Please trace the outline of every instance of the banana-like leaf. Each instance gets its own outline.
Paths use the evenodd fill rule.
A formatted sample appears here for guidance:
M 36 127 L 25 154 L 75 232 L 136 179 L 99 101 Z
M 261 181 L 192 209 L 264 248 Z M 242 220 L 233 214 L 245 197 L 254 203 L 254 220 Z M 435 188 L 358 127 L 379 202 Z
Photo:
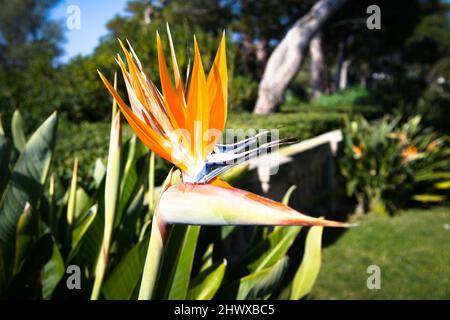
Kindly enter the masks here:
M 117 215 L 115 221 L 115 227 L 120 224 L 124 213 L 135 197 L 145 178 L 145 174 L 142 173 L 146 171 L 146 159 L 147 149 L 134 135 L 127 143 L 124 148 L 124 169 L 121 177 L 120 198 L 118 206 Z
M 84 214 L 88 213 L 89 208 L 93 206 L 94 204 L 94 199 L 89 196 L 83 188 L 79 187 L 78 186 L 76 193 L 75 209 L 74 214 L 75 221 L 78 221 L 80 218 L 84 218 Z
M 42 284 L 42 292 L 43 298 L 47 300 L 51 298 L 54 291 L 60 281 L 63 277 L 65 273 L 65 267 L 63 259 L 59 250 L 56 244 L 53 244 L 53 250 L 51 259 L 45 264 L 42 279 L 43 277 Z
M 32 208 L 36 207 L 37 202 L 41 197 L 43 189 L 49 170 L 55 144 L 57 124 L 57 114 L 53 113 L 32 135 L 16 163 L 0 204 L 0 246 L 5 256 L 5 262 L 7 266 L 12 264 L 12 259 L 15 241 L 16 226 L 20 216 L 26 203 L 29 202 Z
M 249 269 L 253 272 L 257 272 L 261 270 L 271 266 L 284 256 L 292 245 L 301 229 L 301 227 L 284 227 L 269 234 L 268 238 L 263 240 L 262 243 L 257 246 L 254 251 L 252 250 L 249 255 L 256 253 L 256 255 L 260 249 L 262 254 L 253 262 L 249 265 Z M 266 245 L 269 244 L 269 247 Z
M 71 245 L 72 249 L 69 255 L 69 260 L 76 254 L 81 240 L 85 234 L 91 226 L 95 219 L 98 211 L 97 207 L 95 204 L 88 212 L 82 221 L 81 221 L 75 226 L 73 231 L 72 234 L 72 243 Z
M 443 181 L 435 184 L 435 188 L 442 190 L 450 189 L 450 180 L 446 180 L 448 181 Z
M 16 241 L 14 260 L 13 275 L 19 273 L 22 263 L 28 254 L 30 249 L 35 241 L 35 236 L 37 229 L 36 219 L 32 216 L 33 213 L 30 205 L 26 204 L 17 224 Z
M 320 270 L 321 262 L 321 248 L 323 227 L 315 226 L 310 229 L 307 235 L 305 245 L 305 249 L 301 265 L 300 266 L 295 275 L 292 285 L 292 289 L 290 298 L 294 300 L 298 300 L 311 292 Z
M 283 197 L 282 202 L 285 205 L 289 205 L 289 202 L 292 195 L 296 188 L 296 185 L 292 185 L 287 191 Z
M 86 270 L 89 277 L 93 274 L 102 243 L 103 225 L 103 221 L 102 217 L 104 209 L 99 206 L 98 209 L 86 229 L 79 241 L 76 247 L 72 248 L 71 253 L 66 261 L 80 265 L 86 266 Z
M 413 199 L 419 202 L 430 203 L 441 202 L 445 200 L 446 200 L 446 196 L 442 195 L 432 194 L 422 194 L 418 195 L 414 195 L 413 198 Z
M 201 259 L 201 264 L 200 271 L 202 271 L 208 268 L 213 265 L 213 259 L 214 243 L 210 243 L 207 248 Z
M 6 187 L 10 174 L 10 170 L 9 166 L 11 151 L 11 147 L 9 143 L 6 138 L 2 135 L 0 135 L 0 199 L 2 195 L 5 187 Z
M 101 291 L 101 287 L 109 258 L 109 254 L 114 227 L 115 220 L 120 196 L 120 182 L 122 139 L 122 129 L 120 119 L 120 112 L 113 113 L 113 117 L 110 134 L 110 141 L 106 177 L 104 199 L 104 222 L 103 239 L 101 248 L 99 251 L 95 274 L 95 280 L 91 295 L 91 299 L 96 300 L 99 296 Z
M 141 277 L 145 261 L 146 252 L 148 245 L 148 236 L 145 239 L 138 243 L 122 258 L 118 264 L 112 271 L 102 286 L 102 292 L 106 299 L 119 300 L 126 300 L 131 299 L 134 291 L 138 284 Z
M 222 261 L 210 266 L 204 270 L 203 270 L 193 279 L 188 292 L 187 299 L 192 300 L 208 300 L 212 299 L 218 290 L 221 284 L 225 274 L 226 266 L 226 260 Z
M 4 296 L 6 293 L 8 282 L 6 272 L 6 267 L 4 263 L 3 255 L 0 247 L 0 298 L 4 297 Z
M 450 172 L 446 172 L 445 171 L 441 172 L 427 172 L 418 174 L 413 177 L 415 181 L 419 182 L 424 181 L 435 180 L 446 179 L 450 179 Z
M 239 300 L 250 299 L 266 298 L 276 289 L 277 289 L 285 273 L 288 263 L 288 257 L 285 256 L 272 266 L 251 274 L 242 278 L 225 289 L 224 290 L 223 298 L 228 299 L 235 299 Z
M 67 207 L 67 221 L 70 226 L 74 223 L 76 206 L 77 187 L 78 167 L 78 160 L 76 159 L 75 158 L 74 162 L 71 181 L 69 195 Z
M 106 168 L 101 159 L 99 158 L 97 158 L 95 164 L 93 174 L 94 183 L 96 188 L 99 188 L 105 176 L 106 172 Z
M 187 225 L 173 225 L 171 229 L 165 246 L 163 250 L 160 270 L 157 281 L 156 286 L 155 299 L 167 299 L 171 288 L 171 285 L 175 276 L 176 271 L 178 262 L 182 251 L 182 245 L 179 245 L 185 242 L 184 241 L 188 227 Z M 152 220 L 152 229 L 155 222 Z
M 181 252 L 177 264 L 177 266 L 174 277 L 168 297 L 168 299 L 173 300 L 182 300 L 186 299 L 187 294 L 190 280 L 191 276 L 191 272 L 198 238 L 200 231 L 200 226 L 188 226 L 186 232 L 183 243 L 181 245 Z
M 46 234 L 36 241 L 36 242 L 31 249 L 21 268 L 20 273 L 15 276 L 9 287 L 8 298 L 33 299 L 41 299 L 41 291 L 42 284 L 40 275 L 42 270 L 46 264 L 52 257 L 54 243 L 50 234 Z
M 11 124 L 11 131 L 14 145 L 18 151 L 22 152 L 24 149 L 27 141 L 25 133 L 25 124 L 23 119 L 19 111 L 15 110 L 12 117 Z

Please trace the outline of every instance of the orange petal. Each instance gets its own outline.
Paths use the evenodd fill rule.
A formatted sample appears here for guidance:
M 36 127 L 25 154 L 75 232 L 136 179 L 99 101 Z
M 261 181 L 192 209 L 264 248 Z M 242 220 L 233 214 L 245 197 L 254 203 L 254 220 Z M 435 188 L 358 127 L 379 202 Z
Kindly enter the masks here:
M 192 144 L 191 148 L 194 155 L 197 159 L 204 159 L 206 156 L 204 152 L 207 142 L 204 138 L 204 134 L 209 128 L 210 106 L 207 91 L 206 79 L 202 63 L 197 41 L 194 36 L 194 48 L 195 54 L 193 68 L 190 81 L 187 105 L 187 128 L 191 134 Z
M 186 106 L 185 99 L 185 95 L 182 81 L 181 76 L 178 65 L 174 47 L 170 30 L 169 25 L 167 22 L 167 30 L 172 61 L 172 67 L 174 71 L 174 78 L 176 87 L 178 94 L 182 98 L 184 102 L 184 106 Z
M 160 76 L 161 84 L 163 93 L 167 106 L 168 111 L 172 114 L 174 118 L 177 123 L 177 127 L 181 128 L 185 128 L 185 124 L 186 112 L 185 108 L 183 104 L 183 97 L 178 95 L 174 88 L 170 77 L 165 59 L 161 41 L 159 34 L 157 32 L 157 43 L 158 57 Z
M 147 125 L 136 116 L 124 102 L 118 93 L 99 70 L 99 74 L 101 78 L 108 90 L 116 101 L 118 105 L 128 122 L 141 140 L 152 150 L 160 156 L 170 162 L 172 162 L 171 156 L 172 152 L 171 144 L 163 138 Z M 179 166 L 181 170 L 186 170 L 185 166 L 181 163 Z
M 226 38 L 224 33 L 213 64 L 207 79 L 208 95 L 212 98 L 211 105 L 212 103 L 210 118 L 211 116 L 210 127 L 223 132 L 225 126 L 227 115 L 227 96 L 228 78 L 227 73 L 226 50 Z

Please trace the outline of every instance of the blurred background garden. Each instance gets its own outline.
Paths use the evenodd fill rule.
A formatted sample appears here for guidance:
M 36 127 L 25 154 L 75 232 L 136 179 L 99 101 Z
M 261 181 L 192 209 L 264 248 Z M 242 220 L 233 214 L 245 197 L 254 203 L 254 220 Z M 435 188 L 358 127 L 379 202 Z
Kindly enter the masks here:
M 166 38 L 166 22 L 170 27 L 180 68 L 185 74 L 194 52 L 192 36 L 197 36 L 207 70 L 210 66 L 224 29 L 226 33 L 229 83 L 227 129 L 279 129 L 281 138 L 294 137 L 302 141 L 338 129 L 344 134 L 336 159 L 336 186 L 332 196 L 341 203 L 331 212 L 333 219 L 357 221 L 359 226 L 346 231 L 324 230 L 321 271 L 308 299 L 450 299 L 450 205 L 450 140 L 450 2 L 442 0 L 387 1 L 241 0 L 118 0 L 108 1 L 0 0 L 0 196 L 0 220 L 16 220 L 12 226 L 0 226 L 0 244 L 4 258 L 0 262 L 0 296 L 39 298 L 89 298 L 90 290 L 68 293 L 64 286 L 65 266 L 74 263 L 84 266 L 84 281 L 91 286 L 102 238 L 103 221 L 91 212 L 94 204 L 101 208 L 110 137 L 112 99 L 96 73 L 99 69 L 111 80 L 118 68 L 114 56 L 121 51 L 117 39 L 130 41 L 149 76 L 159 88 L 156 42 L 156 31 Z M 183 250 L 193 253 L 184 283 L 175 264 L 169 288 L 159 287 L 158 296 L 162 298 L 289 298 L 289 291 L 303 254 L 303 245 L 308 229 L 297 230 L 261 228 L 245 232 L 248 251 L 241 260 L 222 262 L 228 250 L 223 243 L 233 235 L 234 228 L 202 228 L 201 232 L 186 228 L 180 236 L 186 247 L 173 249 L 171 253 L 177 259 L 188 259 Z M 134 136 L 130 127 L 124 123 L 121 192 L 115 222 L 110 261 L 101 296 L 110 299 L 135 298 L 148 240 L 151 184 L 161 185 L 170 168 L 169 163 L 158 157 L 152 162 L 148 151 Z M 30 138 L 47 144 L 47 160 L 29 171 L 40 180 L 26 194 L 34 193 L 34 200 L 25 200 L 32 208 L 17 205 L 14 213 L 8 213 L 8 192 L 14 189 L 14 172 L 30 166 L 24 159 L 37 162 L 29 139 L 37 129 L 39 134 Z M 93 45 L 81 53 L 83 38 L 95 31 L 85 19 L 93 20 L 102 7 L 111 14 Z M 382 273 L 381 290 L 368 290 L 366 268 L 378 264 Z M 6 267 L 6 244 L 14 240 L 11 267 Z M 379 7 L 381 28 L 377 28 L 376 11 L 366 10 L 371 4 Z M 70 28 L 75 11 L 79 8 L 80 25 Z M 293 66 L 275 68 L 277 61 L 288 62 L 293 57 Z M 246 174 L 237 172 L 236 184 L 245 184 Z M 185 284 L 184 293 L 177 293 L 176 280 Z M 126 97 L 125 84 L 119 78 L 118 89 Z M 189 241 L 198 240 L 198 248 L 189 248 Z M 221 280 L 206 286 L 212 276 Z M 58 128 L 51 114 L 57 110 Z M 284 248 L 273 247 L 281 238 Z M 267 274 L 250 277 L 263 269 Z M 262 288 L 255 285 L 258 281 L 266 283 Z M 40 212 L 35 220 L 31 211 Z M 292 41 L 298 31 L 298 42 Z

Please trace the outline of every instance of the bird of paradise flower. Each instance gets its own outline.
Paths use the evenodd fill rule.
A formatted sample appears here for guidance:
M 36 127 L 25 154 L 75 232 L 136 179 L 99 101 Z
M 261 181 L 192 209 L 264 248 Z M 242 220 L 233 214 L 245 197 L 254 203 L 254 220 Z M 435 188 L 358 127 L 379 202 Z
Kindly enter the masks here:
M 119 54 L 116 59 L 124 79 L 131 108 L 125 103 L 116 90 L 100 71 L 100 77 L 118 105 L 130 125 L 145 145 L 161 157 L 174 164 L 180 171 L 178 180 L 177 174 L 171 171 L 163 186 L 154 214 L 150 241 L 139 298 L 144 299 L 151 298 L 155 281 L 155 276 L 160 260 L 159 253 L 163 247 L 166 236 L 166 226 L 170 224 L 214 225 L 279 225 L 348 227 L 345 223 L 320 219 L 305 215 L 285 205 L 249 192 L 234 188 L 222 180 L 218 176 L 242 161 L 258 154 L 262 149 L 271 147 L 274 143 L 267 143 L 243 152 L 258 140 L 258 136 L 230 145 L 217 143 L 225 127 L 227 115 L 227 88 L 228 82 L 226 56 L 226 39 L 223 35 L 209 74 L 205 74 L 197 41 L 194 36 L 194 57 L 193 66 L 184 85 L 181 77 L 169 28 L 168 37 L 172 63 L 174 85 L 171 79 L 164 55 L 162 41 L 157 33 L 157 45 L 161 92 L 144 72 L 142 65 L 130 44 L 128 49 L 120 42 L 128 68 Z

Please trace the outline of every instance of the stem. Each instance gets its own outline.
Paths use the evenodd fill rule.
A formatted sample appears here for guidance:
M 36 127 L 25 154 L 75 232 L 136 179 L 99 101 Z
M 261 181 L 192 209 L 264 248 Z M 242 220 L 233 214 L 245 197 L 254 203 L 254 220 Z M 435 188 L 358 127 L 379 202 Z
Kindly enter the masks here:
M 163 252 L 163 247 L 165 238 L 166 230 L 166 226 L 159 218 L 156 211 L 153 218 L 152 227 L 147 254 L 144 267 L 138 299 L 141 300 L 149 300 L 152 298 L 154 291 L 162 256 Z
M 98 260 L 95 273 L 96 275 L 91 295 L 91 300 L 98 300 L 99 294 L 100 296 L 101 286 L 103 282 L 105 272 L 109 254 L 109 249 L 111 238 L 112 228 L 108 228 L 107 231 L 105 227 L 104 233 L 104 237 L 100 253 L 99 260 Z
M 152 213 L 153 213 L 155 205 L 155 194 L 154 190 L 155 186 L 155 154 L 152 150 L 150 154 L 149 171 L 149 193 L 148 198 L 150 217 Z
M 108 260 L 115 218 L 120 196 L 120 184 L 121 152 L 122 134 L 121 130 L 120 113 L 116 108 L 116 102 L 114 99 L 113 106 L 113 114 L 111 126 L 109 151 L 105 184 L 104 197 L 105 208 L 104 211 L 105 217 L 104 225 L 103 240 L 95 271 L 95 277 L 93 289 L 91 295 L 91 300 L 98 300 Z M 115 88 L 117 87 L 116 76 L 115 77 L 114 84 Z

